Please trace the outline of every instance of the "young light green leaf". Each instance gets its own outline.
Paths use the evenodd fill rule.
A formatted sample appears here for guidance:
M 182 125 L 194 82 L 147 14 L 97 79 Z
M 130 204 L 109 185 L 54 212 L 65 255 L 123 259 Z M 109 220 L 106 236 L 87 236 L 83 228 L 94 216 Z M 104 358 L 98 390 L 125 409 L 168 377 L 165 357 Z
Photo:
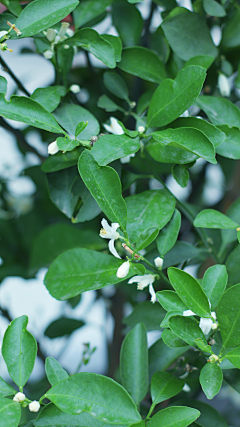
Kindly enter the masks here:
M 214 396 L 219 393 L 220 390 L 222 385 L 223 378 L 223 374 L 221 368 L 215 363 L 206 363 L 202 369 L 201 370 L 199 380 L 203 390 L 208 399 L 213 399 Z
M 188 309 L 187 308 L 187 307 L 183 301 L 181 300 L 176 292 L 169 290 L 164 290 L 156 293 L 159 302 L 166 311 L 178 311 L 182 312 Z
M 156 405 L 159 403 L 171 398 L 172 397 L 179 393 L 182 389 L 184 385 L 184 381 L 167 372 L 158 372 L 153 375 L 151 382 L 151 396 L 153 404 Z
M 75 131 L 75 138 L 81 133 L 82 133 L 87 126 L 88 125 L 88 121 L 82 121 L 79 123 L 78 124 Z
M 216 210 L 212 209 L 205 209 L 198 214 L 194 221 L 194 226 L 197 227 L 205 228 L 224 229 L 235 229 L 239 226 L 236 222 L 232 220 L 222 213 Z
M 147 333 L 144 323 L 138 323 L 126 336 L 123 341 L 120 354 L 120 368 L 122 383 L 125 388 L 137 404 L 141 402 L 147 393 L 149 380 L 148 365 L 148 356 Z
M 59 104 L 61 100 L 61 97 L 65 96 L 66 92 L 66 88 L 63 86 L 49 86 L 51 87 L 41 88 L 37 88 L 30 97 L 37 102 L 50 113 L 56 109 Z
M 158 250 L 162 258 L 172 247 L 173 247 L 177 240 L 181 224 L 181 216 L 180 212 L 176 209 L 171 219 L 167 225 L 162 229 L 156 241 Z
M 73 415 L 76 415 L 83 411 L 86 411 L 96 418 L 111 424 L 130 425 L 141 421 L 140 415 L 132 399 L 122 386 L 111 379 L 98 374 L 90 373 L 81 373 L 64 380 L 57 384 L 44 395 L 55 404 L 63 411 Z
M 203 343 L 207 346 L 206 338 L 205 337 L 197 322 L 194 320 L 188 317 L 184 317 L 179 315 L 178 315 L 171 317 L 169 320 L 169 324 L 171 331 L 177 335 L 177 336 L 190 345 L 194 347 L 197 347 L 197 340 L 200 338 Z
M 58 361 L 51 357 L 47 357 L 45 363 L 45 369 L 48 380 L 51 385 L 52 386 L 69 377 L 68 373 L 64 370 Z
M 228 278 L 227 271 L 225 265 L 214 265 L 206 270 L 203 278 L 202 285 L 203 290 L 209 300 L 211 305 L 211 309 L 214 310 L 217 306 L 225 290 L 227 284 Z
M 240 128 L 240 111 L 238 107 L 228 100 L 224 98 L 211 96 L 201 96 L 195 101 L 196 105 L 204 111 L 213 124 L 217 126 L 222 125 L 227 125 L 230 127 L 235 127 Z
M 164 329 L 164 330 L 162 333 L 161 337 L 163 341 L 168 347 L 175 348 L 184 347 L 188 345 L 186 342 L 181 339 L 170 329 Z
M 137 45 L 141 35 L 143 27 L 144 22 L 141 15 L 139 11 L 135 6 L 130 4 L 125 1 L 118 1 L 113 3 L 112 10 L 112 16 L 113 24 L 119 34 L 124 45 L 129 46 L 133 46 Z
M 116 171 L 109 167 L 104 166 L 100 167 L 90 152 L 89 153 L 86 149 L 79 158 L 78 166 L 80 174 L 85 184 L 96 201 L 105 214 L 107 215 L 111 222 L 119 223 L 123 231 L 126 229 L 127 210 L 125 202 L 122 197 L 120 180 Z
M 0 396 L 2 397 L 14 395 L 16 392 L 13 388 L 4 381 L 3 378 L 0 377 Z
M 182 165 L 177 165 L 177 164 L 173 166 L 171 170 L 173 176 L 177 183 L 183 188 L 187 187 L 187 186 L 189 179 L 189 173 L 187 169 Z
M 84 0 L 77 6 L 73 12 L 74 23 L 76 28 L 78 28 L 89 22 L 91 20 L 102 14 L 105 10 L 112 2 L 112 0 Z
M 51 3 L 47 0 L 36 0 L 26 6 L 21 13 L 19 17 L 15 23 L 16 27 L 21 31 L 23 37 L 29 37 L 42 31 L 45 29 L 49 28 L 60 21 L 72 12 L 78 4 L 78 0 L 68 0 L 68 3 L 64 0 L 51 0 Z
M 224 358 L 226 358 L 235 366 L 239 369 L 240 369 L 240 347 L 238 347 L 224 355 Z
M 222 343 L 224 347 L 236 347 L 240 345 L 240 336 L 239 332 L 240 328 L 240 307 L 239 303 L 240 293 L 240 283 L 228 289 L 223 295 L 218 305 L 217 312 L 217 318 L 219 325 L 222 338 Z
M 145 191 L 139 194 L 127 197 L 125 200 L 127 205 L 127 216 L 128 214 L 127 228 L 131 242 L 134 243 L 138 240 L 139 234 L 151 227 L 155 227 L 159 229 L 163 228 L 168 222 L 172 216 L 175 206 L 175 199 L 167 190 L 163 189 L 161 190 L 153 190 Z
M 19 403 L 13 401 L 3 397 L 0 397 L 0 427 L 18 427 L 21 416 L 21 407 Z
M 130 74 L 151 82 L 158 83 L 167 78 L 166 70 L 163 64 L 157 55 L 152 51 L 143 47 L 137 46 L 132 47 L 124 48 L 122 52 L 122 60 L 117 66 L 122 70 Z
M 108 71 L 104 73 L 103 78 L 103 82 L 105 86 L 109 91 L 117 97 L 119 98 L 130 102 L 129 99 L 128 94 L 128 90 L 127 86 L 125 82 L 120 75 L 114 72 L 108 72 Z
M 148 246 L 155 240 L 159 233 L 159 229 L 156 227 L 150 227 L 145 230 L 140 234 L 136 243 L 136 250 L 139 251 L 147 247 Z
M 80 141 L 78 140 L 74 140 L 67 138 L 59 137 L 56 139 L 58 148 L 64 152 L 71 151 L 75 149 L 76 147 L 80 145 Z
M 187 427 L 200 416 L 200 412 L 198 410 L 187 407 L 182 406 L 176 407 L 178 406 L 173 406 L 162 410 L 156 413 L 148 422 L 148 427 Z
M 226 11 L 225 10 L 217 1 L 213 0 L 203 0 L 203 7 L 207 14 L 211 16 L 218 17 L 222 17 L 226 15 Z
M 200 93 L 203 84 L 206 76 L 206 71 L 203 67 L 195 66 L 189 66 L 179 72 L 176 77 L 175 80 L 167 79 L 160 83 L 160 84 L 154 93 L 150 103 L 147 118 L 149 127 L 161 127 L 170 123 L 181 115 L 186 109 L 190 107 Z
M 34 365 L 37 353 L 37 344 L 35 339 L 26 329 L 28 322 L 27 316 L 22 316 L 17 318 L 11 322 L 6 331 L 4 335 L 2 347 L 2 353 L 3 357 L 8 369 L 9 374 L 13 380 L 19 387 L 23 387 L 26 383 L 32 372 Z
M 196 129 L 185 127 L 187 128 L 183 128 L 171 129 L 167 129 L 163 131 L 158 131 L 151 134 L 154 140 L 161 144 L 166 145 L 172 144 L 177 147 L 182 148 L 198 156 L 203 158 L 209 162 L 215 164 L 217 163 L 215 157 L 215 150 L 212 144 L 208 138 L 200 131 Z
M 105 166 L 111 162 L 115 160 L 129 155 L 137 152 L 140 148 L 139 137 L 131 138 L 124 134 L 122 135 L 104 135 L 99 138 L 94 144 L 93 149 L 92 147 L 91 153 L 94 158 L 100 166 Z
M 73 297 L 83 292 L 95 289 L 99 289 L 105 286 L 121 282 L 124 279 L 118 279 L 116 275 L 117 270 L 121 264 L 121 260 L 107 254 L 81 248 L 75 248 L 67 251 L 57 257 L 50 266 L 44 281 L 45 285 L 53 297 L 59 300 L 65 300 Z M 128 277 L 131 277 L 134 273 L 130 270 Z
M 220 155 L 224 157 L 237 160 L 240 159 L 240 129 L 236 128 L 230 128 L 230 127 L 226 125 L 222 125 L 218 127 L 221 131 L 225 133 L 225 140 L 216 148 L 216 152 Z
M 189 274 L 181 270 L 171 266 L 168 270 L 168 275 L 171 283 L 173 287 L 178 294 L 182 301 L 186 304 L 188 308 L 201 317 L 210 317 L 210 309 L 208 300 L 201 287 L 197 280 L 195 279 Z

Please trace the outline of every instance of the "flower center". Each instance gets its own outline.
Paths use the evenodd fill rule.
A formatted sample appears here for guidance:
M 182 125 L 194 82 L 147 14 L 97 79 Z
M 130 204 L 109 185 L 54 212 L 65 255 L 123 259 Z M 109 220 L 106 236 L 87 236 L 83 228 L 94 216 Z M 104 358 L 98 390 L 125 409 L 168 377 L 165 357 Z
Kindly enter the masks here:
M 100 231 L 100 233 L 101 237 L 107 235 L 107 231 L 106 230 L 102 228 Z

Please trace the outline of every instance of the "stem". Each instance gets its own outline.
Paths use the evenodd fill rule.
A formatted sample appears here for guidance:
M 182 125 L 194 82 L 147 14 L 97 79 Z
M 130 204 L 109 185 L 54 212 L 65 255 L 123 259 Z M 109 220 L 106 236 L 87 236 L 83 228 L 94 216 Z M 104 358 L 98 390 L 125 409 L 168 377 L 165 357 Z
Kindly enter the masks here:
M 28 91 L 23 85 L 13 72 L 9 67 L 2 57 L 1 55 L 0 57 L 0 63 L 4 68 L 7 73 L 11 76 L 16 83 L 19 89 L 28 96 L 30 97 L 30 93 Z
M 153 403 L 152 404 L 148 413 L 145 420 L 146 421 L 149 419 L 156 405 Z

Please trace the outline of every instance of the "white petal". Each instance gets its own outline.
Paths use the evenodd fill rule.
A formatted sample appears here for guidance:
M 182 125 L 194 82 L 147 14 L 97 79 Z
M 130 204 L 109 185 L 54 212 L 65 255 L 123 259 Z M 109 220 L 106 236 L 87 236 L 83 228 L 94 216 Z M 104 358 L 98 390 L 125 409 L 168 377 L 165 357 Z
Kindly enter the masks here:
M 131 278 L 128 282 L 128 284 L 137 283 L 139 283 L 141 280 L 143 276 L 135 276 Z
M 217 317 L 215 312 L 211 312 L 211 315 L 216 321 Z
M 109 251 L 117 258 L 121 259 L 121 258 L 117 252 L 114 246 L 114 239 L 111 239 L 108 244 L 109 248 Z
M 138 275 L 131 278 L 128 283 L 130 284 L 133 283 L 139 283 L 143 280 L 147 279 L 148 280 L 148 284 L 153 283 L 154 281 L 154 276 L 150 274 L 145 274 L 143 275 Z
M 221 73 L 218 78 L 218 85 L 220 93 L 222 96 L 229 97 L 231 92 L 231 86 L 229 80 L 225 75 Z
M 127 156 L 120 158 L 120 162 L 123 164 L 129 163 L 132 157 L 135 157 L 135 153 L 131 154 Z
M 120 224 L 119 226 L 119 223 L 112 223 L 111 226 L 112 230 L 115 231 L 119 228 Z
M 149 285 L 153 283 L 149 278 L 145 278 L 141 280 L 138 284 L 138 288 L 141 290 L 142 290 Z
M 202 331 L 205 334 L 203 335 L 208 335 L 211 330 L 212 325 L 213 323 L 212 319 L 208 318 L 201 318 L 200 321 L 199 326 Z
M 110 226 L 105 218 L 103 218 L 101 222 L 102 226 L 107 232 L 111 232 L 112 230 L 111 226 Z
M 151 302 L 154 303 L 155 303 L 157 298 L 156 299 L 156 294 L 154 289 L 151 283 L 149 286 L 149 291 L 151 295 Z
M 190 310 L 187 310 L 183 312 L 183 316 L 185 317 L 197 315 L 192 311 Z
M 214 46 L 218 46 L 220 43 L 222 36 L 222 31 L 220 27 L 216 25 L 212 27 L 211 31 L 210 31 L 213 42 L 216 45 Z
M 106 124 L 103 124 L 104 128 L 110 133 L 113 133 L 113 130 L 111 126 Z
M 112 117 L 110 117 L 110 121 L 112 129 L 112 133 L 117 134 L 115 135 L 119 135 L 124 134 L 124 132 L 122 128 L 119 124 L 116 118 Z
M 190 392 L 191 390 L 190 386 L 186 383 L 185 384 L 182 390 L 182 391 L 186 392 Z

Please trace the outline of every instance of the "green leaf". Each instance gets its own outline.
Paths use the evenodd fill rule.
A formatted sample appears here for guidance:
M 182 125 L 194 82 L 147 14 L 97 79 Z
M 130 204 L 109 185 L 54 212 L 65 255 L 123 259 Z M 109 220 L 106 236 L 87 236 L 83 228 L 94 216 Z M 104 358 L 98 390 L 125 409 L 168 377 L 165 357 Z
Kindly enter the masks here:
M 169 221 L 174 211 L 175 205 L 175 199 L 167 190 L 164 189 L 160 190 L 148 190 L 136 195 L 130 196 L 125 199 L 127 206 L 127 216 L 128 214 L 127 229 L 131 243 L 135 243 L 138 239 L 140 233 L 151 227 L 155 227 L 159 229 L 163 228 Z
M 212 310 L 216 308 L 225 290 L 227 284 L 228 278 L 227 271 L 225 265 L 214 265 L 206 270 L 203 278 L 202 285 L 203 290 L 210 302 Z
M 124 48 L 122 52 L 122 60 L 117 66 L 122 70 L 130 74 L 141 78 L 148 81 L 156 83 L 161 83 L 161 81 L 167 78 L 166 70 L 163 64 L 157 55 L 152 51 L 143 47 L 138 46 L 132 47 Z
M 14 120 L 26 123 L 35 127 L 46 130 L 50 132 L 59 133 L 63 133 L 63 131 L 54 118 L 54 117 L 39 104 L 35 101 L 29 98 L 21 96 L 12 96 L 10 101 L 6 101 L 3 93 L 0 93 L 0 115 L 8 119 Z
M 19 423 L 21 416 L 21 407 L 19 403 L 13 401 L 3 397 L 0 397 L 0 427 L 17 427 Z
M 174 246 L 178 237 L 179 232 L 181 224 L 181 215 L 180 213 L 176 208 L 171 219 L 167 225 L 162 229 L 156 241 L 158 250 L 162 258 L 173 246 Z
M 0 76 L 0 93 L 6 94 L 7 90 L 7 81 L 4 77 Z
M 105 10 L 112 2 L 112 0 L 101 0 L 99 3 L 99 0 L 84 0 L 86 1 L 81 1 L 81 2 L 75 9 L 73 13 L 74 23 L 76 28 L 78 28 L 89 22 L 91 20 L 102 14 Z
M 206 120 L 194 117 L 188 117 L 184 118 L 180 117 L 170 125 L 174 128 L 184 127 L 184 128 L 188 127 L 196 129 L 200 131 L 210 140 L 212 144 L 215 148 L 222 144 L 226 137 L 226 136 L 223 129 L 220 130 L 220 129 L 214 126 L 208 122 Z
M 143 322 L 147 330 L 147 331 L 160 330 L 160 324 L 164 317 L 165 311 L 157 304 L 153 304 L 149 301 L 145 301 L 137 304 L 134 308 L 132 313 L 128 316 L 123 318 L 122 322 L 131 328 L 135 327 L 137 323 Z
M 227 259 L 226 262 L 226 266 L 228 274 L 228 281 L 229 285 L 233 285 L 239 283 L 240 283 L 240 272 L 239 268 L 240 258 L 240 244 L 238 244 L 230 254 Z
M 88 125 L 88 121 L 84 122 L 85 121 L 80 121 L 82 122 L 79 122 L 76 128 L 75 133 L 75 138 L 81 133 L 82 133 L 87 126 Z
M 67 335 L 69 336 L 71 333 L 80 328 L 85 324 L 83 321 L 76 319 L 63 316 L 63 317 L 57 319 L 50 324 L 46 329 L 44 333 L 44 335 L 52 339 L 52 338 L 61 337 Z
M 141 35 L 143 27 L 143 20 L 139 11 L 136 7 L 124 1 L 120 1 L 114 2 L 112 8 L 112 14 L 113 24 L 119 34 L 124 45 L 129 46 L 133 46 L 137 45 Z
M 167 145 L 172 144 L 177 147 L 185 149 L 198 156 L 203 158 L 211 163 L 216 164 L 215 154 L 215 150 L 212 144 L 208 138 L 200 131 L 196 129 L 185 127 L 187 128 L 183 128 L 171 129 L 167 129 L 163 131 L 158 131 L 151 134 L 154 140 L 158 142 L 161 145 Z
M 107 96 L 106 95 L 102 95 L 99 99 L 97 105 L 100 108 L 104 109 L 108 112 L 111 112 L 116 111 L 121 108 L 113 101 Z
M 240 128 L 240 111 L 238 107 L 228 100 L 224 98 L 220 97 L 208 96 L 201 96 L 196 100 L 195 104 L 204 111 L 213 124 L 217 126 L 222 125 L 227 125 L 230 127 L 235 127 Z
M 211 427 L 215 425 L 215 426 L 220 427 L 228 427 L 228 425 L 222 416 L 211 406 L 205 403 L 198 400 L 186 399 L 182 399 L 176 403 L 180 405 L 188 405 L 188 407 L 191 407 L 199 410 L 201 413 L 196 425 L 199 425 L 203 427 Z
M 51 357 L 47 357 L 45 363 L 45 369 L 47 377 L 48 380 L 51 385 L 52 386 L 69 377 L 68 373 L 64 370 L 58 361 Z
M 125 134 L 121 135 L 112 135 L 103 135 L 95 142 L 93 147 L 91 151 L 91 154 L 100 166 L 105 166 L 111 162 L 115 160 L 129 155 L 137 152 L 140 148 L 139 137 L 131 138 Z
M 183 311 L 187 310 L 187 307 L 182 300 L 181 300 L 176 292 L 169 290 L 162 290 L 164 291 L 157 292 L 156 295 L 158 299 L 159 302 L 166 311 L 179 311 L 183 312 Z
M 92 136 L 98 135 L 100 128 L 99 124 L 95 117 L 87 110 L 79 105 L 73 104 L 63 104 L 53 113 L 56 119 L 67 132 L 74 136 L 77 127 L 80 121 L 88 122 L 86 129 L 82 132 L 79 139 L 84 140 L 90 140 Z
M 178 348 L 171 348 L 166 345 L 161 338 L 157 341 L 150 347 L 149 352 L 149 365 L 150 375 L 152 376 L 155 372 L 162 371 L 167 369 L 174 363 L 176 359 L 186 352 L 187 348 L 186 347 Z
M 187 186 L 189 179 L 189 173 L 187 169 L 182 165 L 174 165 L 171 170 L 173 176 L 177 183 L 183 188 L 187 187 Z
M 240 347 L 238 347 L 224 355 L 224 358 L 226 358 L 235 366 L 239 369 L 240 369 Z
M 177 242 L 173 248 L 164 256 L 164 260 L 163 267 L 164 269 L 170 266 L 174 265 L 178 265 L 178 264 L 188 260 L 192 260 L 191 262 L 197 263 L 194 261 L 201 262 L 205 260 L 205 259 L 209 257 L 209 253 L 207 249 L 205 248 L 201 248 L 195 247 L 195 246 L 183 241 L 177 241 Z
M 122 51 L 122 42 L 120 38 L 116 36 L 108 34 L 102 34 L 101 36 L 103 39 L 111 44 L 114 50 L 115 54 L 115 58 L 116 62 L 120 62 L 121 61 Z
M 8 327 L 4 335 L 2 347 L 2 353 L 3 357 L 8 369 L 9 374 L 14 382 L 21 388 L 25 385 L 32 372 L 34 365 L 37 353 L 37 346 L 35 338 L 29 333 L 26 329 L 28 322 L 27 316 L 21 316 L 12 321 Z
M 181 407 L 173 406 L 162 410 L 156 413 L 148 422 L 148 427 L 185 427 L 189 425 L 200 416 L 200 412 L 194 409 L 186 407 Z
M 146 148 L 151 157 L 155 160 L 162 163 L 188 164 L 198 159 L 198 156 L 184 149 L 178 148 L 174 146 L 170 145 L 165 146 L 153 140 L 153 137 L 148 144 Z
M 226 125 L 221 125 L 223 126 L 219 126 L 219 129 L 225 133 L 225 139 L 222 143 L 222 144 L 217 147 L 216 152 L 220 155 L 224 157 L 237 160 L 240 159 L 240 130 L 236 128 L 230 128 Z
M 3 0 L 1 3 L 5 5 L 11 13 L 12 13 L 17 16 L 22 12 L 22 8 L 18 0 Z
M 85 28 L 76 32 L 74 36 L 67 41 L 68 45 L 77 46 L 91 53 L 98 59 L 102 61 L 107 67 L 112 68 L 116 68 L 115 54 L 114 49 L 110 43 L 102 38 L 94 29 L 89 28 Z
M 164 329 L 164 330 L 162 333 L 161 337 L 164 343 L 168 346 L 172 348 L 175 348 L 184 347 L 188 345 L 186 342 L 181 339 L 174 333 L 169 329 Z
M 63 151 L 65 152 L 74 150 L 76 147 L 80 145 L 80 144 L 79 140 L 72 140 L 68 138 L 58 137 L 56 140 L 58 148 Z
M 73 166 L 77 164 L 78 159 L 83 149 L 84 148 L 80 147 L 70 152 L 62 153 L 60 152 L 52 156 L 49 156 L 44 162 L 41 167 L 42 171 L 47 173 L 50 172 L 54 172 L 62 170 Z
M 85 184 L 96 201 L 105 214 L 107 215 L 111 222 L 118 222 L 123 231 L 126 229 L 127 210 L 125 202 L 122 197 L 121 190 L 121 185 L 119 177 L 115 170 L 107 166 L 100 167 L 89 151 L 85 150 L 80 157 L 79 160 L 78 166 L 80 174 Z
M 169 79 L 163 80 L 155 91 L 151 100 L 147 116 L 148 122 L 148 126 L 152 127 L 154 126 L 161 127 L 170 123 L 181 115 L 185 110 L 191 106 L 199 94 L 206 76 L 206 71 L 203 67 L 195 66 L 189 66 L 179 72 L 174 80 Z
M 183 68 L 184 68 L 190 65 L 198 65 L 203 67 L 207 69 L 211 66 L 215 59 L 213 56 L 205 55 L 197 55 L 199 56 L 194 56 L 191 58 L 185 63 Z
M 226 11 L 225 10 L 217 1 L 213 0 L 203 0 L 203 7 L 206 13 L 211 16 L 218 17 L 222 17 L 226 15 Z
M 4 379 L 0 377 L 0 396 L 3 397 L 8 396 L 15 395 L 16 391 L 9 385 L 3 380 Z
M 171 266 L 168 270 L 168 275 L 171 283 L 173 287 L 178 294 L 181 299 L 186 305 L 187 307 L 199 316 L 206 318 L 210 317 L 210 309 L 208 300 L 197 280 L 187 273 L 181 270 Z
M 204 18 L 196 13 L 186 11 L 186 12 L 174 16 L 165 20 L 161 26 L 166 38 L 172 49 L 178 57 L 185 61 L 186 61 L 193 57 L 200 55 L 208 55 L 216 57 L 218 53 L 218 49 L 214 46 L 209 29 Z
M 172 397 L 179 393 L 182 389 L 184 385 L 184 381 L 176 377 L 168 372 L 158 372 L 153 375 L 151 382 L 151 396 L 153 404 L 156 405 L 159 403 L 171 398 Z
M 37 88 L 30 97 L 37 102 L 50 113 L 56 109 L 60 102 L 62 97 L 66 95 L 66 90 L 64 86 L 49 86 L 51 87 L 41 88 Z
M 103 82 L 106 88 L 113 94 L 117 97 L 124 100 L 129 101 L 128 93 L 128 89 L 126 84 L 122 77 L 116 73 L 112 72 L 105 72 L 103 76 Z
M 147 247 L 148 246 L 155 240 L 159 233 L 159 229 L 155 227 L 150 227 L 145 230 L 140 234 L 136 243 L 136 250 L 139 251 Z
M 124 279 L 118 279 L 116 275 L 117 270 L 123 261 L 107 254 L 81 248 L 75 248 L 67 251 L 57 257 L 50 266 L 44 281 L 45 285 L 53 297 L 59 300 L 65 300 L 86 291 L 103 288 L 102 287 L 121 282 Z M 132 273 L 127 277 L 131 277 Z
M 240 337 L 239 333 L 240 327 L 240 307 L 239 303 L 240 293 L 240 283 L 228 289 L 223 295 L 218 305 L 217 312 L 217 318 L 219 325 L 221 333 L 222 339 L 222 343 L 224 347 L 236 347 L 240 345 Z
M 175 311 L 170 311 L 168 312 L 163 320 L 160 325 L 161 328 L 168 328 L 170 327 L 169 322 L 169 321 L 171 317 L 179 315 L 182 316 L 182 311 L 177 310 Z
M 45 396 L 65 412 L 76 415 L 83 411 L 87 412 L 99 419 L 113 424 L 130 425 L 142 421 L 135 404 L 123 387 L 111 379 L 98 374 L 90 373 L 81 373 L 72 376 L 68 379 L 62 381 L 50 389 Z
M 235 229 L 239 226 L 236 222 L 232 220 L 222 213 L 216 210 L 212 209 L 205 209 L 198 214 L 194 221 L 194 226 L 197 227 L 205 228 L 224 229 Z
M 226 213 L 226 215 L 235 221 L 238 221 L 240 213 L 240 198 L 237 198 L 230 206 L 227 210 Z M 221 233 L 222 241 L 224 245 L 225 246 L 237 240 L 237 231 L 235 230 L 222 230 Z
M 20 15 L 15 24 L 18 29 L 22 32 L 22 37 L 28 37 L 38 33 L 45 29 L 49 28 L 60 21 L 72 12 L 79 3 L 77 0 L 68 0 L 68 3 L 64 0 L 51 0 L 51 3 L 47 0 L 35 0 L 35 1 L 27 5 L 23 10 Z
M 201 370 L 199 380 L 203 390 L 208 399 L 213 399 L 214 396 L 220 391 L 222 384 L 223 378 L 223 374 L 221 368 L 215 363 L 208 363 L 204 365 L 204 366 Z
M 207 346 L 206 338 L 205 337 L 197 322 L 189 317 L 185 317 L 178 315 L 174 316 L 169 319 L 169 324 L 171 331 L 177 335 L 177 336 L 190 345 L 196 348 L 198 344 L 197 341 L 200 338 L 203 343 Z
M 240 28 L 240 10 L 236 9 L 233 14 L 229 17 L 223 30 L 222 38 L 222 42 L 221 43 L 224 48 L 231 48 L 236 47 L 240 45 L 240 32 L 239 34 Z
M 126 336 L 123 341 L 120 354 L 120 368 L 122 384 L 137 404 L 141 402 L 145 396 L 148 390 L 149 377 L 148 370 L 148 356 L 147 333 L 144 323 L 138 323 Z

